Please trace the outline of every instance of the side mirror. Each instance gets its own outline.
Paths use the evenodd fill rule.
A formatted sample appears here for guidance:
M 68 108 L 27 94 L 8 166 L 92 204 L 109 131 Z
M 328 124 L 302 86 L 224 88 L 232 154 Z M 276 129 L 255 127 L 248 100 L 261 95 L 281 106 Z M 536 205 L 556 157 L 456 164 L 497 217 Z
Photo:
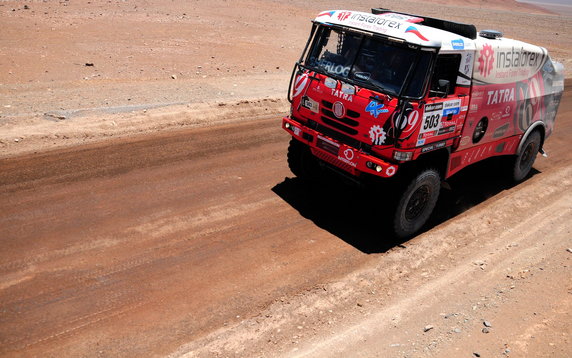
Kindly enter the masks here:
M 440 79 L 438 82 L 438 91 L 444 93 L 443 97 L 445 97 L 449 94 L 450 86 L 450 81 L 448 80 Z
M 450 80 L 441 79 L 436 82 L 438 83 L 433 83 L 430 92 L 430 96 L 435 97 L 439 97 L 444 98 L 445 96 L 446 98 L 449 93 L 450 89 Z

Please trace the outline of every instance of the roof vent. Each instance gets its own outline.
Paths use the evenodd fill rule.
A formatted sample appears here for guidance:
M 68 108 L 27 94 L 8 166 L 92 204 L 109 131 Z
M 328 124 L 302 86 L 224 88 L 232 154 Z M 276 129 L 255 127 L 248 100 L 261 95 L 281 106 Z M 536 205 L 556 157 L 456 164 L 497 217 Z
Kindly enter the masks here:
M 479 32 L 479 36 L 489 39 L 494 39 L 501 38 L 503 35 L 503 33 L 499 31 L 493 30 L 483 30 Z

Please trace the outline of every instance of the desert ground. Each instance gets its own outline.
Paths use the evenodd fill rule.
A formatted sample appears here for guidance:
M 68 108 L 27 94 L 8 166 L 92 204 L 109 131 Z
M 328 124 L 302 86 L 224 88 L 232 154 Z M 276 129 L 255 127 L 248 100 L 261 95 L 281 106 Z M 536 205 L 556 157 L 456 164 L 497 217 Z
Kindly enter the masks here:
M 508 0 L 361 1 L 183 0 L 87 1 L 0 1 L 0 342 L 1 357 L 572 357 L 572 154 L 569 149 L 572 136 L 572 15 Z M 287 89 L 292 67 L 302 51 L 313 19 L 321 10 L 341 8 L 366 11 L 374 6 L 475 24 L 478 29 L 498 29 L 506 36 L 544 46 L 566 69 L 567 81 L 554 132 L 545 145 L 549 157 L 538 157 L 531 177 L 516 186 L 497 176 L 499 162 L 473 166 L 453 177 L 439 201 L 434 217 L 421 233 L 406 241 L 391 236 L 382 227 L 362 224 L 378 221 L 379 210 L 366 192 L 332 181 L 318 187 L 305 185 L 288 170 L 286 153 L 289 137 L 280 127 L 280 119 L 288 112 Z

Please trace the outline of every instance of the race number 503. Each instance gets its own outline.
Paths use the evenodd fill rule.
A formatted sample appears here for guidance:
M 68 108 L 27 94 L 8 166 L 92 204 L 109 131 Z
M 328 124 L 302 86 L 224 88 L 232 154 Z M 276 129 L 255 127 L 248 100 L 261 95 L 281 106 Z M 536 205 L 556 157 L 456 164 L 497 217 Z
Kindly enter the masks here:
M 434 114 L 426 115 L 424 119 L 423 128 L 424 131 L 430 131 L 438 128 L 440 121 L 440 114 L 436 113 L 438 114 Z

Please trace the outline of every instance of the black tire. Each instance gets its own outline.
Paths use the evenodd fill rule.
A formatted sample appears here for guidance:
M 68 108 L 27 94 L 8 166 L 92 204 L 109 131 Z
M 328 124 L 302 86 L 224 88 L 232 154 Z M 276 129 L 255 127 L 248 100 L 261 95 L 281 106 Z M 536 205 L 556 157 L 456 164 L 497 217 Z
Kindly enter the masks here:
M 414 176 L 405 189 L 397 202 L 393 223 L 394 232 L 398 237 L 403 238 L 408 237 L 416 233 L 428 220 L 438 200 L 441 182 L 439 172 L 434 169 L 425 169 Z
M 520 151 L 512 161 L 511 170 L 511 179 L 515 182 L 520 182 L 528 176 L 533 165 L 540 148 L 541 136 L 538 131 L 533 131 L 526 139 Z
M 291 172 L 299 178 L 304 179 L 315 179 L 319 173 L 319 166 L 316 158 L 311 153 L 308 147 L 292 137 L 289 144 L 287 158 L 288 164 Z

